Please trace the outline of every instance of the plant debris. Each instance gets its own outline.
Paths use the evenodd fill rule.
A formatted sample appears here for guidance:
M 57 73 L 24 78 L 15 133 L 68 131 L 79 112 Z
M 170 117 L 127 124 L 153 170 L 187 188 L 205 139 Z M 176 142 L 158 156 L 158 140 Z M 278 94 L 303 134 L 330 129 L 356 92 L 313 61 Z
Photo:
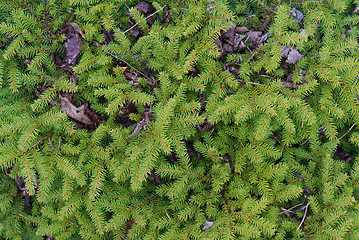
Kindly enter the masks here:
M 63 61 L 64 64 L 69 66 L 71 67 L 75 65 L 76 63 L 76 58 L 80 52 L 82 48 L 83 44 L 79 34 L 75 33 L 75 30 L 72 25 L 67 25 L 62 31 L 62 33 L 66 35 L 67 39 L 65 43 L 66 51 L 66 56 Z
M 61 110 L 67 114 L 70 117 L 84 124 L 90 125 L 92 123 L 91 119 L 87 116 L 85 112 L 85 108 L 87 107 L 87 103 L 84 104 L 79 107 L 74 106 L 67 97 L 63 97 L 60 93 L 59 96 L 60 100 L 61 98 L 61 104 L 62 108 Z
M 290 12 L 289 12 L 293 17 L 293 19 L 295 19 L 297 23 L 301 22 L 304 17 L 303 13 L 295 8 L 292 8 Z
M 294 47 L 292 47 L 282 46 L 282 57 L 287 58 L 286 63 L 290 64 L 294 64 L 298 62 L 304 55 L 300 54 L 296 48 Z

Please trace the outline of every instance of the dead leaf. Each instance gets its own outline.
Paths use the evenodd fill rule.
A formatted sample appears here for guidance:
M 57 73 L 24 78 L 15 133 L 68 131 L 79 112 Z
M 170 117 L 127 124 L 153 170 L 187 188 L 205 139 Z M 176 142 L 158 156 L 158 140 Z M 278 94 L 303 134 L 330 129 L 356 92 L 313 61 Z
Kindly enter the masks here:
M 214 125 L 208 122 L 207 121 L 206 119 L 203 124 L 199 125 L 196 126 L 200 133 L 201 132 L 205 131 L 213 127 Z
M 163 11 L 162 22 L 169 23 L 170 21 L 170 16 L 169 15 L 170 11 L 168 9 L 164 9 Z
M 92 122 L 90 118 L 85 114 L 86 104 L 84 104 L 77 108 L 77 107 L 73 105 L 67 97 L 63 97 L 60 93 L 59 96 L 60 100 L 61 98 L 61 104 L 62 108 L 61 110 L 67 114 L 70 117 L 82 123 L 90 125 Z
M 140 122 L 138 122 L 134 130 L 128 137 L 129 138 L 133 136 L 143 128 L 145 129 L 146 124 L 150 122 L 152 114 L 149 109 L 148 109 L 144 111 L 143 118 Z
M 148 179 L 153 182 L 154 182 L 155 185 L 161 185 L 162 183 L 161 177 L 155 172 L 155 169 L 152 169 L 150 174 L 149 172 L 148 175 Z
M 77 23 L 72 22 L 68 24 L 71 25 L 74 29 L 74 30 L 80 34 L 85 40 L 86 38 L 84 34 Z
M 208 219 L 205 223 L 203 229 L 202 227 L 202 231 L 205 231 L 209 228 L 213 226 L 214 222 L 215 221 L 209 220 Z
M 249 36 L 249 40 L 254 43 L 256 43 L 260 41 L 260 37 L 262 36 L 262 32 L 260 31 L 251 31 L 247 33 L 247 36 Z
M 239 49 L 241 49 L 245 47 L 244 42 L 243 44 L 243 39 L 247 36 L 245 35 L 236 34 L 234 40 L 234 47 L 236 52 Z
M 136 108 L 135 104 L 130 101 L 126 101 L 126 105 L 120 109 L 119 114 L 122 115 L 130 115 L 128 114 L 133 113 L 137 112 L 137 108 Z
M 251 30 L 245 34 L 249 37 L 249 39 L 253 44 L 256 47 L 261 47 L 263 44 L 267 39 L 269 35 L 269 32 L 265 34 L 264 35 L 262 31 L 254 31 Z
M 63 62 L 68 65 L 73 66 L 74 66 L 76 62 L 76 58 L 80 52 L 82 48 L 83 44 L 80 37 L 76 32 L 75 34 L 75 30 L 71 25 L 67 25 L 61 32 L 67 36 L 67 41 L 65 42 L 66 52 L 66 56 Z
M 150 17 L 148 17 L 149 15 L 153 13 L 155 9 L 153 8 L 152 4 L 145 1 L 143 1 L 139 3 L 135 6 L 135 10 L 136 9 L 146 17 L 146 22 L 147 20 L 148 25 L 153 25 L 155 20 L 152 16 Z
M 304 17 L 303 13 L 295 8 L 292 8 L 290 12 L 289 12 L 298 23 L 301 22 Z
M 295 88 L 295 89 L 299 87 L 299 85 L 297 84 L 292 83 L 294 82 L 285 81 L 283 82 L 282 83 L 282 87 L 291 88 Z
M 105 45 L 108 45 L 109 43 L 114 41 L 114 39 L 113 35 L 104 28 L 103 27 L 103 31 L 104 41 Z
M 249 30 L 245 27 L 236 27 L 235 30 L 235 32 L 240 33 L 248 32 Z
M 287 58 L 286 63 L 290 64 L 294 64 L 298 62 L 304 55 L 300 54 L 296 48 L 294 47 L 292 47 L 282 46 L 282 57 Z

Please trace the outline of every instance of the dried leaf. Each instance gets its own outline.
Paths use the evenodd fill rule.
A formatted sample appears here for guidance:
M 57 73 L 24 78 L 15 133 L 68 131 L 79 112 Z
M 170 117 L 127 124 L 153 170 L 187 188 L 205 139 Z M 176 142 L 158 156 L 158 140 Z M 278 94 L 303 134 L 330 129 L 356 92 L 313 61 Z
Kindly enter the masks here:
M 77 108 L 77 107 L 73 105 L 67 97 L 63 97 L 60 93 L 59 96 L 60 100 L 61 98 L 61 104 L 62 108 L 61 110 L 67 114 L 70 117 L 82 123 L 90 125 L 92 122 L 89 117 L 85 114 L 86 104 L 84 104 Z
M 104 28 L 103 27 L 103 31 L 104 41 L 105 45 L 108 45 L 109 43 L 114 41 L 114 39 L 113 35 Z
M 303 13 L 295 8 L 292 8 L 290 12 L 289 12 L 297 22 L 301 22 L 304 17 Z
M 71 25 L 74 29 L 74 30 L 80 34 L 85 40 L 86 38 L 84 34 L 77 23 L 72 22 L 68 25 Z
M 261 35 L 262 37 L 262 32 L 260 31 L 251 31 L 247 33 L 247 36 L 249 36 L 249 40 L 254 43 L 258 43 L 260 40 Z
M 67 25 L 61 32 L 67 36 L 67 41 L 65 42 L 66 52 L 66 56 L 63 63 L 73 66 L 75 65 L 76 59 L 82 48 L 83 44 L 80 37 L 76 32 L 75 34 L 75 30 L 71 25 Z
M 205 223 L 203 229 L 202 227 L 202 231 L 205 231 L 209 228 L 213 226 L 214 222 L 215 221 L 207 220 Z
M 129 138 L 133 136 L 143 128 L 145 129 L 146 124 L 150 122 L 152 114 L 149 109 L 144 111 L 143 119 L 139 122 L 137 124 L 134 130 L 128 137 Z
M 285 81 L 283 82 L 282 83 L 282 87 L 293 88 L 297 88 L 300 86 L 297 84 L 292 83 L 294 82 Z
M 292 47 L 282 46 L 282 56 L 285 58 L 287 58 L 286 63 L 290 64 L 294 64 L 298 62 L 304 55 L 300 54 L 296 48 L 294 47 Z
M 236 27 L 235 30 L 235 32 L 240 33 L 248 32 L 249 31 L 248 28 L 244 27 Z
M 247 36 L 243 35 L 236 34 L 234 40 L 234 46 L 235 50 L 240 49 L 245 47 L 244 42 L 243 44 L 243 39 Z
M 146 20 L 149 25 L 153 25 L 155 20 L 152 16 L 150 17 L 148 17 L 149 15 L 153 13 L 155 9 L 153 8 L 152 4 L 145 1 L 143 1 L 139 3 L 135 6 L 135 10 L 136 9 L 146 17 Z

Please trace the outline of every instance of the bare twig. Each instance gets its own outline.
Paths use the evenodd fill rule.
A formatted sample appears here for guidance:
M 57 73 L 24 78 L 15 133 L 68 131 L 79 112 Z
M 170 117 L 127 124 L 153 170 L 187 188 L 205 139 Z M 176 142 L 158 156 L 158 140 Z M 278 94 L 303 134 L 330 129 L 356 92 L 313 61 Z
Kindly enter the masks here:
M 346 133 L 336 140 L 340 141 L 338 140 L 340 140 L 350 132 L 355 125 L 355 122 L 349 129 Z
M 285 208 L 281 209 L 284 210 L 280 213 L 279 212 L 279 216 L 281 214 L 284 214 L 286 212 L 293 212 L 291 210 L 302 205 L 304 202 L 301 203 L 296 205 L 288 209 L 283 209 Z
M 304 221 L 306 216 L 309 204 L 309 202 L 305 207 L 305 212 L 301 222 L 297 229 L 298 230 L 300 228 Z
M 123 58 L 119 57 L 116 55 L 108 51 L 106 51 L 106 55 L 107 54 L 117 59 L 122 61 L 123 62 L 131 68 L 133 68 L 135 70 L 146 79 L 148 80 L 152 80 L 150 79 L 140 71 L 132 65 L 125 61 Z
M 165 5 L 159 9 L 155 12 L 151 14 L 145 18 L 146 20 L 154 15 L 160 11 L 167 6 Z M 130 28 L 123 32 L 124 34 L 129 31 L 136 27 L 138 24 L 137 22 L 136 24 L 135 24 Z

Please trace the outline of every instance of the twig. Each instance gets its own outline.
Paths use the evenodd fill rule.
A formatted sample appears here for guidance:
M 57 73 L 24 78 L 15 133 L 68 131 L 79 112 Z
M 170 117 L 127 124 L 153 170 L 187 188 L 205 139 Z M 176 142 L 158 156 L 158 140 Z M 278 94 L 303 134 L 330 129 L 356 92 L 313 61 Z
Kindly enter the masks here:
M 310 138 L 306 139 L 302 144 L 301 142 L 300 146 L 303 146 L 309 139 Z
M 151 14 L 145 18 L 146 20 L 160 11 L 167 6 L 165 5 L 159 9 L 155 12 Z M 139 24 L 137 23 L 135 24 L 130 28 L 123 32 L 124 34 L 129 31 L 131 30 Z
M 106 54 L 108 54 L 113 57 L 119 60 L 120 60 L 130 67 L 137 71 L 140 74 L 146 79 L 148 80 L 152 80 L 150 79 L 137 69 L 133 66 L 125 61 L 123 58 L 119 57 L 116 55 L 108 51 L 106 51 Z
M 103 54 L 103 56 L 95 63 L 94 63 L 87 68 L 89 69 L 94 66 L 98 64 L 99 62 L 100 64 L 100 62 L 106 54 L 107 53 Z
M 340 141 L 338 140 L 340 140 L 350 132 L 355 125 L 355 122 L 349 129 L 346 133 L 336 140 Z
M 298 230 L 300 228 L 304 221 L 306 216 L 309 204 L 309 202 L 305 207 L 305 212 L 301 222 L 297 229 Z
M 283 213 L 290 211 L 288 212 L 293 212 L 291 210 L 297 207 L 302 205 L 304 202 L 301 203 L 296 205 L 288 209 L 286 209 L 282 208 L 284 209 L 280 214 L 279 212 L 279 216 L 281 214 L 285 214 Z

